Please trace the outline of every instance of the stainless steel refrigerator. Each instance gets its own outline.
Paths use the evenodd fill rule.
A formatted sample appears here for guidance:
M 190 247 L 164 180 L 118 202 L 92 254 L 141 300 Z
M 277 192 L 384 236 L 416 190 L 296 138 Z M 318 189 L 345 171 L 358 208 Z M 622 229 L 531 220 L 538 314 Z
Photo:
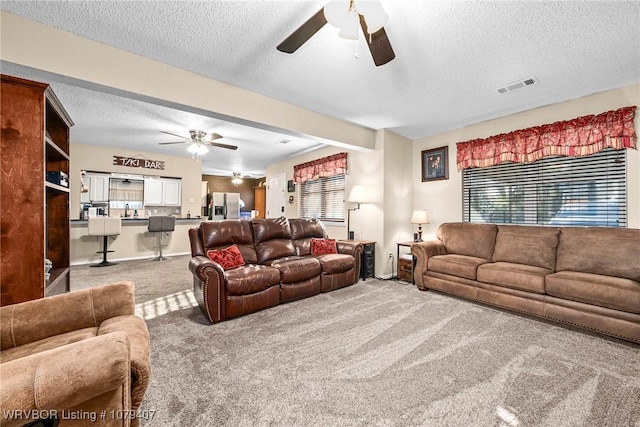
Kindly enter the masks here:
M 238 219 L 240 216 L 240 193 L 232 193 L 212 192 L 212 220 L 231 219 Z

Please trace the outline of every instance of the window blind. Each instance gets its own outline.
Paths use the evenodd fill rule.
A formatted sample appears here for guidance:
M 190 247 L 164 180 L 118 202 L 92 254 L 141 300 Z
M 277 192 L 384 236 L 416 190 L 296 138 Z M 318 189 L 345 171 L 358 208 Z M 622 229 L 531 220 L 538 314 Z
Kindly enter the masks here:
M 549 157 L 529 164 L 509 163 L 483 168 L 463 169 L 463 220 L 469 222 L 553 225 L 562 226 L 627 226 L 626 163 L 626 151 L 608 149 L 586 157 Z
M 345 202 L 345 174 L 314 180 L 301 183 L 301 216 L 308 218 L 317 218 L 323 221 L 327 221 L 344 222 Z

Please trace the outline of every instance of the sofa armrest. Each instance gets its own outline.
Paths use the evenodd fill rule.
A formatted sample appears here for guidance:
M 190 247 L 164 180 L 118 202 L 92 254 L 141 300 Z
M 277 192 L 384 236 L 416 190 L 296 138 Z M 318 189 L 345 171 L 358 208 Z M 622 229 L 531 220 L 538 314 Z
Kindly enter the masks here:
M 361 258 L 363 250 L 363 245 L 357 242 L 344 240 L 336 241 L 337 247 L 337 252 L 341 254 L 345 254 L 352 255 L 355 260 L 355 276 L 357 281 L 360 276 L 361 262 Z
M 123 315 L 133 315 L 135 310 L 134 283 L 126 281 L 115 283 L 24 302 L 0 308 L 0 326 L 1 346 L 2 350 L 22 345 L 42 339 L 75 330 L 90 327 L 97 327 L 107 318 Z
M 431 240 L 412 244 L 411 251 L 416 260 L 416 264 L 414 270 L 414 281 L 419 288 L 422 288 L 424 284 L 423 277 L 426 273 L 428 268 L 428 263 L 429 257 L 437 255 L 443 255 L 447 253 L 446 248 L 443 242 L 439 240 Z
M 348 254 L 354 256 L 354 258 L 358 258 L 361 254 L 363 249 L 362 244 L 357 242 L 344 240 L 336 241 L 337 248 L 337 252 L 341 254 Z
M 122 399 L 112 399 L 122 405 L 116 408 L 99 408 L 103 410 L 117 410 L 128 411 L 130 379 L 129 350 L 129 341 L 125 332 L 116 332 L 88 339 L 0 364 L 0 373 L 2 377 L 2 386 L 0 390 L 0 405 L 3 409 L 0 419 L 3 426 L 23 425 L 42 416 L 52 415 L 56 411 L 59 417 L 63 411 L 111 391 L 122 394 Z
M 224 270 L 219 264 L 212 261 L 207 257 L 203 256 L 194 256 L 189 263 L 189 268 L 193 275 L 194 279 L 194 295 L 202 311 L 207 317 L 210 322 L 214 323 L 225 319 L 226 282 L 226 278 Z

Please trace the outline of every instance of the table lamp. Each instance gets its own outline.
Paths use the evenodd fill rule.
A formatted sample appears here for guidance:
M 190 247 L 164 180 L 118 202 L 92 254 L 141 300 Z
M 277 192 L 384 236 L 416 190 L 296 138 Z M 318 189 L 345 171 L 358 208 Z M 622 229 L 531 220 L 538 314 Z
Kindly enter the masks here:
M 368 203 L 369 199 L 368 194 L 366 187 L 359 185 L 354 185 L 351 190 L 351 191 L 347 200 L 350 203 L 356 203 L 357 207 L 348 209 L 348 219 L 347 223 L 348 239 L 350 240 L 354 240 L 354 232 L 350 231 L 350 215 L 351 211 L 359 209 L 361 203 Z
M 429 223 L 428 215 L 426 210 L 418 209 L 420 210 L 414 210 L 412 215 L 411 222 L 413 224 L 418 224 L 418 237 L 416 242 L 422 242 L 422 230 L 421 225 Z

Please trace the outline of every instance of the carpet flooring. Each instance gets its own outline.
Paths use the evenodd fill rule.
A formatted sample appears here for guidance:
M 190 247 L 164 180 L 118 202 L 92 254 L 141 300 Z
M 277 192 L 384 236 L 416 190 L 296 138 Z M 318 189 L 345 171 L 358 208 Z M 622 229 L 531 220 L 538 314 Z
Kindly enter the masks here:
M 189 257 L 181 256 L 164 262 L 132 261 L 105 268 L 72 267 L 72 290 L 123 280 L 136 282 L 137 314 L 146 319 L 150 331 L 152 378 L 143 403 L 142 426 L 593 426 L 640 426 L 640 346 L 583 332 L 476 304 L 433 292 L 422 292 L 407 283 L 372 279 L 333 292 L 282 305 L 215 325 L 209 324 L 199 310 L 191 292 L 193 278 L 187 268 Z

